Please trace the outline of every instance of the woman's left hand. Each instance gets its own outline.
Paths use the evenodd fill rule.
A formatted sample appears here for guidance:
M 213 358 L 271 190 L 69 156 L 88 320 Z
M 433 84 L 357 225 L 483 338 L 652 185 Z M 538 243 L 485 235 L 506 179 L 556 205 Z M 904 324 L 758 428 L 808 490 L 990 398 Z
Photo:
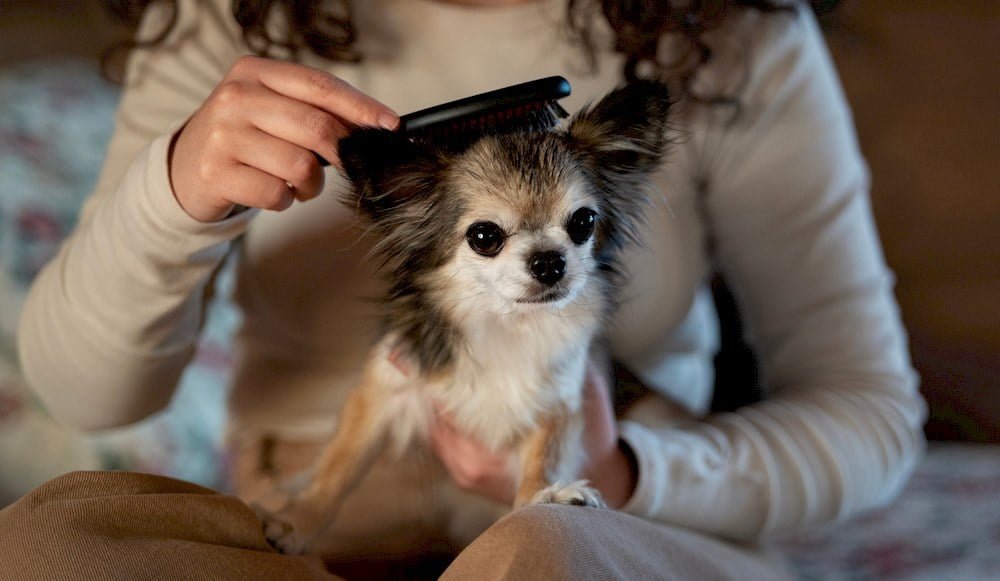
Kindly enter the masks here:
M 610 403 L 607 381 L 594 365 L 590 363 L 586 373 L 584 389 L 584 429 L 582 443 L 585 448 L 587 460 L 581 475 L 601 492 L 606 503 L 613 508 L 619 508 L 625 504 L 634 490 L 637 477 L 637 470 L 634 458 L 629 450 L 619 442 L 617 426 Z M 512 504 L 516 493 L 517 481 L 512 469 L 511 450 L 494 451 L 477 441 L 459 432 L 446 414 L 439 412 L 430 437 L 432 448 L 459 487 L 504 504 Z
M 459 488 L 491 499 L 502 504 L 512 504 L 515 496 L 517 483 L 512 468 L 511 451 L 505 449 L 494 451 L 478 441 L 459 432 L 448 415 L 438 409 L 435 423 L 430 432 L 430 441 L 432 449 L 442 462 L 452 479 Z

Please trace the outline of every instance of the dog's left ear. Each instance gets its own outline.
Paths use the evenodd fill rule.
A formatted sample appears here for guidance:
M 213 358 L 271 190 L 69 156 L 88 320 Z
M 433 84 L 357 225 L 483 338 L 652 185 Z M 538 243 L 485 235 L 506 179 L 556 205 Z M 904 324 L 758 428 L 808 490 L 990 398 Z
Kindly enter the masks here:
M 630 182 L 651 172 L 657 167 L 665 152 L 667 144 L 666 132 L 671 101 L 667 86 L 659 81 L 639 80 L 614 90 L 594 105 L 585 108 L 571 119 L 567 132 L 573 149 L 582 155 L 587 165 L 602 178 L 614 182 L 623 180 Z
M 401 133 L 379 128 L 359 128 L 339 141 L 338 149 L 344 170 L 353 187 L 346 195 L 344 202 L 377 223 L 424 198 L 433 190 L 439 160 L 433 152 L 412 142 Z

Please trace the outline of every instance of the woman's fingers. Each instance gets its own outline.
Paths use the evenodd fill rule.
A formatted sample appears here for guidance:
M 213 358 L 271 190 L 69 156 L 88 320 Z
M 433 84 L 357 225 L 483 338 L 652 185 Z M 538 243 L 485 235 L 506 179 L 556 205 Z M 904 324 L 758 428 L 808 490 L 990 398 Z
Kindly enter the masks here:
M 583 437 L 586 459 L 583 473 L 602 494 L 609 506 L 618 508 L 624 505 L 634 492 L 638 476 L 638 469 L 634 454 L 626 445 L 620 443 L 618 429 L 609 392 L 608 379 L 592 361 L 588 363 L 585 377 L 583 409 L 585 426 Z
M 348 134 L 349 130 L 339 119 L 327 111 L 276 93 L 265 87 L 260 87 L 260 94 L 254 97 L 257 102 L 254 115 L 248 120 L 255 127 L 273 136 L 315 152 L 334 165 L 339 166 L 339 156 L 336 149 L 339 140 Z
M 176 199 L 190 216 L 206 223 L 226 218 L 234 204 L 279 210 L 288 207 L 295 198 L 305 200 L 316 196 L 323 186 L 323 175 L 315 154 L 337 163 L 336 143 L 355 125 L 379 125 L 394 129 L 399 118 L 384 105 L 330 74 L 301 65 L 255 57 L 242 57 L 237 62 L 215 90 L 178 133 L 170 151 L 170 180 Z
M 318 159 L 308 150 L 254 128 L 248 128 L 239 140 L 241 145 L 234 154 L 235 159 L 245 165 L 258 169 L 287 183 L 293 187 L 293 194 L 296 199 L 303 201 L 316 197 L 322 190 L 324 182 L 324 175 Z
M 431 448 L 442 462 L 454 482 L 461 488 L 503 503 L 511 503 L 513 499 L 516 482 L 510 470 L 510 452 L 505 450 L 493 451 L 477 441 L 460 433 L 447 415 L 439 411 L 430 433 Z
M 252 57 L 243 57 L 234 69 L 239 73 L 255 75 L 263 85 L 276 92 L 296 100 L 313 105 L 338 117 L 348 125 L 359 126 L 379 126 L 393 130 L 398 124 L 399 118 L 390 108 L 355 88 L 345 81 L 327 72 L 286 62 Z
M 295 199 L 294 190 L 282 179 L 253 167 L 242 164 L 235 164 L 225 172 L 225 178 L 222 182 L 226 190 L 224 199 L 239 205 L 276 211 L 282 211 L 291 206 Z

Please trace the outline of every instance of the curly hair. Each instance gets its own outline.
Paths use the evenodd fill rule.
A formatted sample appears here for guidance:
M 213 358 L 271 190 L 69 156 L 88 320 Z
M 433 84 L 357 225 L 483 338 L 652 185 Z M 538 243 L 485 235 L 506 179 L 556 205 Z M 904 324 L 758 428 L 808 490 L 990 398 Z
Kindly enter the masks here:
M 579 41 L 591 67 L 596 66 L 597 48 L 593 32 L 596 18 L 603 16 L 615 34 L 615 50 L 626 56 L 622 74 L 627 81 L 652 74 L 677 81 L 683 92 L 696 100 L 711 103 L 732 103 L 732 97 L 723 95 L 708 96 L 691 94 L 690 86 L 695 70 L 712 59 L 712 51 L 705 39 L 706 33 L 717 27 L 736 9 L 752 9 L 763 13 L 792 12 L 797 8 L 797 0 L 689 0 L 685 2 L 674 0 L 567 0 L 566 11 L 570 32 Z M 294 59 L 303 48 L 321 57 L 340 62 L 359 62 L 364 57 L 356 49 L 357 30 L 352 22 L 352 0 L 232 0 L 232 12 L 243 32 L 244 39 L 250 49 L 263 56 L 287 55 Z M 173 7 L 171 20 L 154 38 L 132 41 L 112 48 L 116 50 L 155 46 L 164 39 L 177 20 L 177 0 L 107 0 L 111 12 L 126 23 L 136 25 L 146 7 L 155 2 L 163 2 Z M 667 62 L 660 60 L 657 49 L 661 38 L 668 34 L 679 35 L 687 48 Z M 286 37 L 274 39 L 265 23 L 277 11 L 283 11 L 290 24 Z M 831 12 L 839 0 L 812 0 L 812 7 L 819 13 Z

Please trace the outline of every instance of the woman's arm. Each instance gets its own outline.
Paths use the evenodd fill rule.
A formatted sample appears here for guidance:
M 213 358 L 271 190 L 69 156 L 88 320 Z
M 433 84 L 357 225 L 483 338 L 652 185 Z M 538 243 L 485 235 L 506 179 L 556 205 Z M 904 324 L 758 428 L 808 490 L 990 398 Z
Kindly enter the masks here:
M 235 239 L 245 231 L 255 212 L 232 213 L 235 205 L 282 210 L 294 201 L 314 198 L 323 188 L 324 176 L 313 151 L 336 162 L 336 141 L 351 125 L 395 124 L 397 117 L 384 106 L 328 73 L 295 64 L 242 56 L 246 51 L 226 0 L 207 2 L 179 1 L 180 20 L 162 45 L 135 53 L 130 61 L 126 89 L 98 189 L 85 205 L 79 225 L 55 259 L 41 273 L 26 302 L 19 335 L 22 362 L 27 377 L 54 415 L 81 428 L 111 427 L 140 419 L 165 406 L 194 351 L 202 318 L 204 287 Z M 168 19 L 168 7 L 154 3 L 139 33 L 144 38 L 155 36 Z
M 892 500 L 922 453 L 925 410 L 908 357 L 904 332 L 892 292 L 893 278 L 883 259 L 868 200 L 869 181 L 835 72 L 811 15 L 796 17 L 771 16 L 757 23 L 759 38 L 748 49 L 751 69 L 741 116 L 731 125 L 707 124 L 702 149 L 709 158 L 706 207 L 718 263 L 733 288 L 752 344 L 756 346 L 768 400 L 735 413 L 715 415 L 702 423 L 657 428 L 625 421 L 621 433 L 636 455 L 640 480 L 624 511 L 742 540 L 845 517 Z
M 233 61 L 239 36 L 215 4 L 179 1 L 180 18 L 173 32 L 159 48 L 135 50 L 129 61 L 126 85 L 117 115 L 116 125 L 96 189 L 86 202 L 75 230 L 34 282 L 22 313 L 18 337 L 21 360 L 26 377 L 55 418 L 85 430 L 110 427 L 136 421 L 158 410 L 167 403 L 193 351 L 201 320 L 204 286 L 235 238 L 245 229 L 249 215 L 213 225 L 195 222 L 176 204 L 169 184 L 167 160 L 171 131 L 200 105 Z M 169 10 L 164 3 L 152 4 L 138 32 L 141 39 L 157 35 L 169 19 Z

